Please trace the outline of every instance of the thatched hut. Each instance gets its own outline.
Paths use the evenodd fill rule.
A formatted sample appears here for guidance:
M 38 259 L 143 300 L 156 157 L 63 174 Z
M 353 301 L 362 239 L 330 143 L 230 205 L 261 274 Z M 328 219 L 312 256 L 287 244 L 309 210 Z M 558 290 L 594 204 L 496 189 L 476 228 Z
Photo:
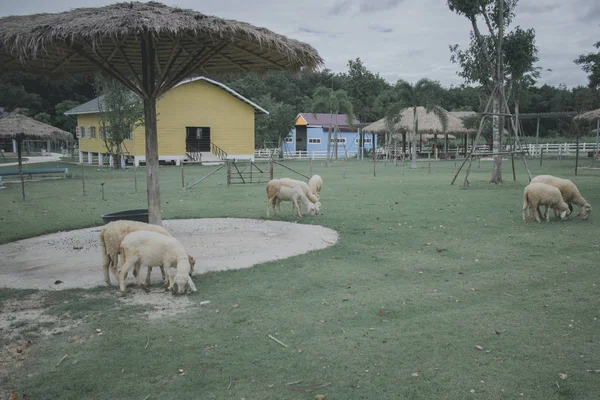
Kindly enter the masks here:
M 191 10 L 168 6 L 155 2 L 129 2 L 94 8 L 80 8 L 56 14 L 41 14 L 0 18 L 0 73 L 12 70 L 27 70 L 49 74 L 100 71 L 118 80 L 141 98 L 144 104 L 147 189 L 150 223 L 161 224 L 160 195 L 158 172 L 158 142 L 156 116 L 156 99 L 184 79 L 200 75 L 212 75 L 231 72 L 314 69 L 322 63 L 322 59 L 314 48 L 309 45 L 243 22 L 223 19 Z
M 14 139 L 17 144 L 17 152 L 23 199 L 25 199 L 24 183 L 22 169 L 22 146 L 23 140 L 28 139 L 53 140 L 62 140 L 66 142 L 73 142 L 73 135 L 70 133 L 20 114 L 12 112 L 5 112 L 0 110 L 0 138 L 5 139 Z
M 462 120 L 453 115 L 449 112 L 442 110 L 445 114 L 447 122 L 445 130 L 440 120 L 433 112 L 428 112 L 425 107 L 417 107 L 418 133 L 420 136 L 420 145 L 432 139 L 434 140 L 434 145 L 437 149 L 437 134 L 444 134 L 446 143 L 445 147 L 447 150 L 447 139 L 456 137 L 453 134 L 461 134 L 471 131 L 464 126 Z M 394 126 L 393 136 L 402 135 L 403 148 L 403 152 L 406 152 L 406 133 L 413 134 L 415 118 L 413 107 L 402 109 L 399 115 L 400 119 Z M 379 134 L 390 133 L 384 118 L 377 121 L 365 127 L 364 132 Z

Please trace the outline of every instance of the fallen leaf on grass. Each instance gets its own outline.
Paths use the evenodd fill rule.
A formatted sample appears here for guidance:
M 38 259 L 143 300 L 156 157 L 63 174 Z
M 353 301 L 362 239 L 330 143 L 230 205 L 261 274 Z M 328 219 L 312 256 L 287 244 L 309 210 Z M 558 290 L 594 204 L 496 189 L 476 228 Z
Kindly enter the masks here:
M 18 396 L 15 392 L 11 392 L 9 396 L 9 400 L 19 400 Z
M 495 332 L 498 336 L 499 335 L 506 332 L 506 330 L 498 331 L 500 330 L 495 330 Z
M 97 328 L 94 330 L 98 333 L 101 333 L 103 331 L 99 328 Z
M 483 346 L 477 345 L 474 347 L 479 350 L 483 350 L 484 349 Z
M 384 316 L 385 314 L 385 312 L 383 308 L 381 310 L 380 308 L 379 314 L 380 316 Z
M 418 377 L 419 375 L 419 373 L 418 372 L 414 372 L 410 375 L 413 377 Z
M 585 371 L 589 373 L 600 374 L 600 370 L 593 370 L 589 369 Z
M 317 395 L 313 398 L 316 400 L 324 400 L 325 398 L 325 396 L 321 394 L 319 395 Z
M 563 373 L 559 373 L 558 375 L 560 379 L 564 380 L 568 378 L 568 375 Z

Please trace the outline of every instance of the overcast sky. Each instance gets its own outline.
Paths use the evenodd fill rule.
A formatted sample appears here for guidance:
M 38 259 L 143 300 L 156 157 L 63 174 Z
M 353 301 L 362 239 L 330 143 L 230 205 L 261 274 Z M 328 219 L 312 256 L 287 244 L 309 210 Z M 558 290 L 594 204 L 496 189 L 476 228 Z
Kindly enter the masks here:
M 467 19 L 450 12 L 445 0 L 265 0 L 162 0 L 167 4 L 196 10 L 204 13 L 251 23 L 308 43 L 315 47 L 325 60 L 325 66 L 336 72 L 346 71 L 347 60 L 360 57 L 370 70 L 393 82 L 400 78 L 413 82 L 423 77 L 439 80 L 444 85 L 458 85 L 463 82 L 456 74 L 457 66 L 450 62 L 449 44 L 467 45 L 469 38 L 470 24 Z M 580 54 L 594 51 L 593 44 L 600 40 L 600 0 L 520 0 L 513 25 L 535 29 L 540 61 L 538 65 L 544 69 L 539 83 L 565 84 L 569 87 L 588 84 L 586 74 L 572 61 Z M 0 16 L 65 11 L 73 8 L 105 5 L 116 2 L 108 0 L 1 0 Z

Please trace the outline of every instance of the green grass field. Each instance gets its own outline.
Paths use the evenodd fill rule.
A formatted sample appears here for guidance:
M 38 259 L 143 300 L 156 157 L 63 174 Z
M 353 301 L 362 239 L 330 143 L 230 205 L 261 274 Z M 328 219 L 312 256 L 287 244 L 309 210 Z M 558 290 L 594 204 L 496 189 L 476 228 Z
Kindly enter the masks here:
M 66 332 L 47 336 L 40 334 L 47 327 L 25 329 L 21 340 L 32 339 L 24 365 L 11 370 L 5 387 L 31 399 L 311 399 L 318 393 L 329 399 L 598 399 L 600 375 L 585 371 L 600 369 L 600 312 L 598 267 L 600 252 L 597 217 L 540 223 L 521 221 L 522 192 L 527 180 L 524 168 L 517 160 L 517 182 L 513 182 L 509 162 L 504 162 L 504 186 L 488 185 L 492 163 L 474 164 L 468 190 L 449 184 L 455 162 L 432 163 L 430 174 L 423 162 L 416 171 L 379 163 L 375 179 L 371 163 L 339 162 L 328 168 L 315 161 L 313 171 L 323 176 L 322 215 L 304 218 L 301 223 L 322 225 L 339 231 L 340 242 L 329 249 L 240 270 L 205 274 L 194 278 L 199 291 L 188 296 L 191 306 L 186 313 L 148 319 L 145 306 L 119 301 L 116 288 L 42 292 L 0 289 L 1 310 L 10 302 L 41 298 L 45 314 L 76 325 Z M 145 207 L 145 170 L 138 170 L 138 192 L 133 191 L 134 172 L 85 167 L 87 196 L 83 197 L 80 167 L 68 164 L 72 178 L 28 183 L 26 203 L 20 200 L 20 186 L 11 182 L 0 193 L 0 244 L 49 232 L 101 224 L 101 213 Z M 266 218 L 264 184 L 226 187 L 224 174 L 216 174 L 186 194 L 181 188 L 181 170 L 177 167 L 160 167 L 163 218 L 243 217 Z M 532 174 L 548 173 L 573 179 L 586 199 L 600 212 L 600 171 L 584 170 L 573 177 L 573 161 L 546 160 L 543 167 L 531 160 Z M 185 166 L 185 181 L 193 182 L 206 174 L 211 168 Z M 302 381 L 299 386 L 331 384 L 311 392 L 291 391 L 286 382 Z M 308 163 L 289 163 L 292 167 L 308 174 Z M 282 220 L 294 220 L 284 204 Z M 278 166 L 275 177 L 292 176 Z M 101 200 L 100 183 L 105 183 L 105 201 Z M 290 347 L 279 345 L 267 336 L 272 335 Z M 212 301 L 208 306 L 198 306 L 203 299 Z

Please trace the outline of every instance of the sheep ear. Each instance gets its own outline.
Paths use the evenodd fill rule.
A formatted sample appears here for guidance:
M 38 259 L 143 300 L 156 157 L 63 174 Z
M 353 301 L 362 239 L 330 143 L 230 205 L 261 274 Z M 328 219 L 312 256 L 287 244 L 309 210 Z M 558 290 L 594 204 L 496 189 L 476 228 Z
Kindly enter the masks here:
M 193 281 L 189 275 L 188 278 L 188 283 L 190 287 L 190 289 L 194 292 L 198 291 L 197 290 L 195 284 L 194 285 Z

